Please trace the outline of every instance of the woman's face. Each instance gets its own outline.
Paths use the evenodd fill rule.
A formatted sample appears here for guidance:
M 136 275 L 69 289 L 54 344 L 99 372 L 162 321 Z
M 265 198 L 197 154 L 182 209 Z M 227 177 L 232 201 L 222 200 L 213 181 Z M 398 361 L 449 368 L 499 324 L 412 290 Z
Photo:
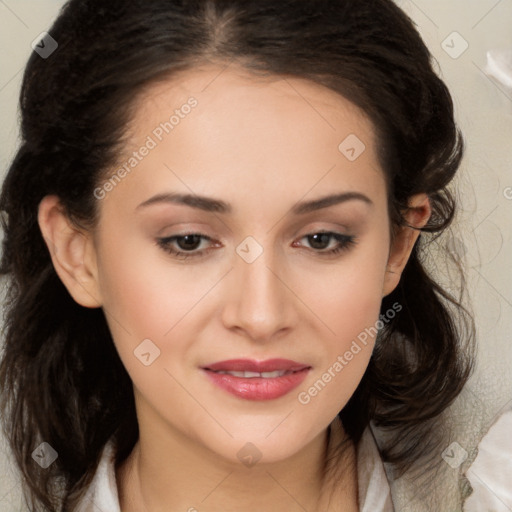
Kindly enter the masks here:
M 301 79 L 257 79 L 237 70 L 210 66 L 184 73 L 180 79 L 152 86 L 138 103 L 131 139 L 110 180 L 95 190 L 100 210 L 100 221 L 93 240 L 98 294 L 120 356 L 134 384 L 139 422 L 152 427 L 154 435 L 185 437 L 234 462 L 252 442 L 266 463 L 286 458 L 305 446 L 325 429 L 350 398 L 361 379 L 370 358 L 382 297 L 388 293 L 385 277 L 390 247 L 385 181 L 377 160 L 372 124 L 353 105 L 328 89 Z M 305 369 L 291 377 L 237 377 L 205 370 L 215 363 L 236 359 L 263 361 L 280 358 L 294 361 Z M 325 197 L 340 196 L 336 199 L 320 202 Z

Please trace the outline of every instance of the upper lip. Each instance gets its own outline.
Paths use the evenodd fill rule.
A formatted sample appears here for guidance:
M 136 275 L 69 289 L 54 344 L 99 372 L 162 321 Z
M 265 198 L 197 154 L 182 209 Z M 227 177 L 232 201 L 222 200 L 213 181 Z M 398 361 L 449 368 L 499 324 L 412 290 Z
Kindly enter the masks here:
M 249 371 L 261 373 L 281 370 L 290 371 L 297 371 L 311 367 L 308 365 L 287 359 L 277 358 L 263 361 L 259 361 L 247 359 L 234 359 L 222 361 L 207 365 L 201 368 L 214 371 Z

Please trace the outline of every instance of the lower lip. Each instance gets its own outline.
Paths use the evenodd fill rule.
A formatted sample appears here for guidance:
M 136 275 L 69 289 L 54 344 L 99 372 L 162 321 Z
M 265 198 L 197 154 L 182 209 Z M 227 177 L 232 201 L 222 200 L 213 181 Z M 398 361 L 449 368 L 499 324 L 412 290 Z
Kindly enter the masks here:
M 249 378 L 237 377 L 227 374 L 220 374 L 210 370 L 203 370 L 211 381 L 219 387 L 232 394 L 240 398 L 259 401 L 275 399 L 285 395 L 298 386 L 303 382 L 311 368 L 307 368 L 287 375 L 279 377 L 271 378 Z

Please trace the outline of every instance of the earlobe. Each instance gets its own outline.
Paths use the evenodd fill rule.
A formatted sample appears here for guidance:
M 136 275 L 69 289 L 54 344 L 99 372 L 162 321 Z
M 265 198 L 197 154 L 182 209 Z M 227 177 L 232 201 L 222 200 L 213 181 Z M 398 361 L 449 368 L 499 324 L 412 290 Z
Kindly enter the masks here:
M 415 244 L 421 232 L 420 229 L 425 226 L 431 215 L 431 208 L 429 199 L 426 194 L 419 194 L 411 197 L 408 203 L 408 208 L 404 214 L 404 218 L 406 222 L 406 226 L 401 226 L 396 230 L 394 239 L 391 245 L 383 285 L 383 297 L 388 295 L 395 289 L 399 282 L 403 271 Z
M 95 253 L 91 236 L 73 225 L 63 208 L 57 196 L 45 196 L 39 204 L 38 221 L 42 235 L 48 247 L 54 267 L 59 277 L 75 301 L 82 306 L 90 308 L 100 307 L 102 303 L 99 291 Z

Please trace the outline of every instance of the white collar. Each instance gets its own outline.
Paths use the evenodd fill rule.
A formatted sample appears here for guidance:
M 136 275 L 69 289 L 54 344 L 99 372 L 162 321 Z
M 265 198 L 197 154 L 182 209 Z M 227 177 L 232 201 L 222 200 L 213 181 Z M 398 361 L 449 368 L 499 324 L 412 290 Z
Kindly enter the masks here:
M 367 427 L 364 431 L 361 439 L 357 446 L 357 468 L 358 478 L 359 508 L 360 512 L 393 512 L 394 510 L 392 502 L 391 491 L 382 460 L 370 427 Z

